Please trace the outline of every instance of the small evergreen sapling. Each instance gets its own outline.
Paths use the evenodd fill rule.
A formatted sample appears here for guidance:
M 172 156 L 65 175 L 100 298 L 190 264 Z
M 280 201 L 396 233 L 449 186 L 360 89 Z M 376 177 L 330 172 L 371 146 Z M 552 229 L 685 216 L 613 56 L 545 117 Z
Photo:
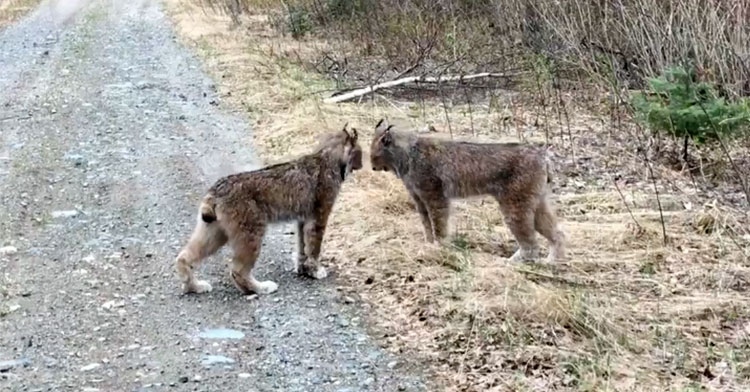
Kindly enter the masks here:
M 750 124 L 750 101 L 744 98 L 730 103 L 724 97 L 719 97 L 713 84 L 696 80 L 695 73 L 680 67 L 666 69 L 661 77 L 648 79 L 649 91 L 633 93 L 632 102 L 636 112 L 637 119 L 647 125 L 652 131 L 667 133 L 684 141 L 683 156 L 686 163 L 688 156 L 688 143 L 691 139 L 698 145 L 714 140 L 735 137 Z

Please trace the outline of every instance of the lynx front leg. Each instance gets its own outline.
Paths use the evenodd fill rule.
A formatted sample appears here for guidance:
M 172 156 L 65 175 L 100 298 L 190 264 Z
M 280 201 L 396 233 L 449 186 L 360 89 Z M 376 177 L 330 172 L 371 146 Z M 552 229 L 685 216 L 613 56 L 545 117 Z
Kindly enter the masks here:
M 431 223 L 433 235 L 436 240 L 441 241 L 445 239 L 448 233 L 448 223 L 450 211 L 450 200 L 441 196 L 433 199 L 427 199 L 423 197 L 422 199 L 428 212 Z
M 420 216 L 424 229 L 425 240 L 429 243 L 434 242 L 433 228 L 427 208 L 420 198 L 414 193 L 410 193 L 412 198 L 420 215 Z
M 301 262 L 299 272 L 304 275 L 317 279 L 323 279 L 327 277 L 327 272 L 325 268 L 320 265 L 319 256 L 320 256 L 322 240 L 324 235 L 328 218 L 327 214 L 322 214 L 317 217 L 306 221 L 303 228 L 304 236 L 304 251 L 305 259 Z

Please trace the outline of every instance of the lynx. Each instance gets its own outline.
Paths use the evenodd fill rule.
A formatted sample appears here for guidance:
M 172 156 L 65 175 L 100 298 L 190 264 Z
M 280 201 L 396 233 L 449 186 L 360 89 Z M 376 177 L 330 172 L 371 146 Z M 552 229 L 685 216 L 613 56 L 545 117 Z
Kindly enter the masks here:
M 371 147 L 371 162 L 373 170 L 391 171 L 402 181 L 413 200 L 420 215 L 427 242 L 445 239 L 451 199 L 490 195 L 497 200 L 506 223 L 519 245 L 519 249 L 510 258 L 512 262 L 530 261 L 539 256 L 535 231 L 543 235 L 550 243 L 549 261 L 564 259 L 564 235 L 558 228 L 555 216 L 549 200 L 548 169 L 545 151 L 539 148 L 516 143 L 500 144 L 485 144 L 451 141 L 418 136 L 414 133 L 396 131 L 383 120 L 377 123 Z
M 322 241 L 328 218 L 343 182 L 351 172 L 362 168 L 362 152 L 355 129 L 351 134 L 345 128 L 341 131 L 325 135 L 314 152 L 294 160 L 253 171 L 230 175 L 220 179 L 212 186 L 200 204 L 197 222 L 191 237 L 176 259 L 176 268 L 186 293 L 203 293 L 211 290 L 211 285 L 205 281 L 196 280 L 193 269 L 202 261 L 228 242 L 234 251 L 229 275 L 237 288 L 245 293 L 269 294 L 277 290 L 277 284 L 271 281 L 257 281 L 252 273 L 267 225 L 274 222 L 297 221 L 298 259 L 295 268 L 299 273 L 318 279 L 327 277 L 326 269 L 319 262 Z

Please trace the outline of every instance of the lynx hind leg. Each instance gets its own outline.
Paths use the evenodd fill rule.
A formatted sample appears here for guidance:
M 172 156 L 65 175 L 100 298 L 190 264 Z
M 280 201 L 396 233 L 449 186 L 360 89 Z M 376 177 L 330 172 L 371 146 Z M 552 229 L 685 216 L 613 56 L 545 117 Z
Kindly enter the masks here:
M 176 267 L 177 273 L 183 285 L 183 291 L 186 293 L 202 293 L 211 291 L 212 287 L 208 282 L 196 279 L 194 275 L 194 269 L 199 265 L 202 260 L 216 252 L 220 248 L 227 242 L 227 236 L 219 225 L 215 222 L 210 224 L 202 221 L 199 217 L 195 228 L 187 244 L 178 255 L 176 259 Z
M 296 230 L 297 244 L 296 254 L 293 255 L 293 271 L 300 274 L 300 267 L 304 264 L 306 260 L 305 251 L 305 242 L 304 225 L 304 221 L 298 221 L 296 225 Z
M 506 224 L 518 243 L 519 248 L 510 258 L 510 262 L 523 262 L 534 261 L 538 256 L 538 248 L 534 223 L 535 215 L 535 210 L 529 206 L 530 203 L 511 205 L 501 202 L 501 208 Z
M 559 229 L 555 215 L 548 199 L 546 197 L 541 200 L 536 210 L 534 222 L 535 228 L 539 233 L 549 241 L 549 246 L 550 250 L 548 255 L 547 262 L 563 261 L 566 257 L 565 250 L 565 237 L 563 232 Z
M 269 294 L 277 290 L 278 285 L 271 281 L 258 281 L 254 278 L 252 270 L 259 255 L 263 236 L 265 229 L 264 225 L 257 225 L 249 229 L 245 228 L 242 233 L 237 235 L 233 238 L 232 245 L 234 252 L 230 274 L 230 276 L 235 286 L 241 291 L 246 294 L 256 293 L 257 294 Z

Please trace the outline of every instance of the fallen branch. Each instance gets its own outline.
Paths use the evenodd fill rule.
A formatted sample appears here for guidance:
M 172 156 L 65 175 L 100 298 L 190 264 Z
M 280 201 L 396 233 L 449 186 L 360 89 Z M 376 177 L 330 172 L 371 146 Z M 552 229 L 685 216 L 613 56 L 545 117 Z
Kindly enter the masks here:
M 333 96 L 324 100 L 325 103 L 337 103 L 345 101 L 371 93 L 381 89 L 388 88 L 410 83 L 438 83 L 456 81 L 462 81 L 481 78 L 496 78 L 514 76 L 517 74 L 495 73 L 485 72 L 476 74 L 439 77 L 417 76 L 402 78 L 355 90 L 342 94 Z

